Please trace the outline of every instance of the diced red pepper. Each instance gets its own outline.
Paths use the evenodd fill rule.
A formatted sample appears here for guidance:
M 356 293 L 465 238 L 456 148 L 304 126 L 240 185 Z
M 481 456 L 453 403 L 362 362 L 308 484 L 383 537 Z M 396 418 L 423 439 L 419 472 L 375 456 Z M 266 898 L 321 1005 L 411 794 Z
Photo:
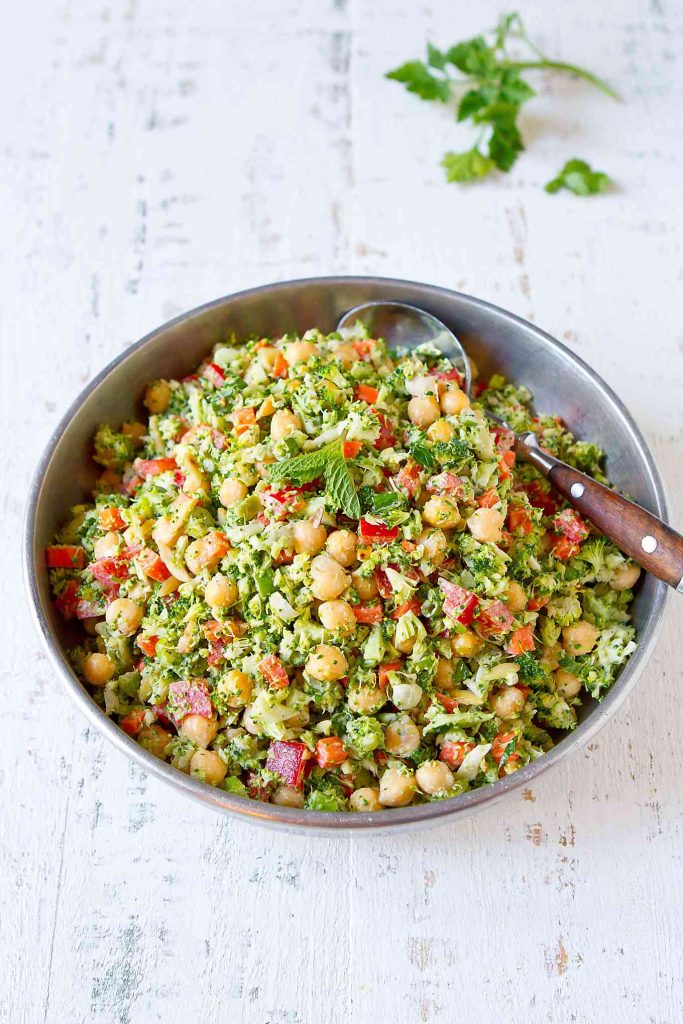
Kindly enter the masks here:
M 467 589 L 439 577 L 438 584 L 444 596 L 443 609 L 446 615 L 463 625 L 468 626 L 472 623 L 475 611 L 479 603 L 479 598 Z
M 98 515 L 98 521 L 101 528 L 107 531 L 117 531 L 123 528 L 126 524 L 119 508 L 113 507 L 99 510 Z
M 532 526 L 531 513 L 526 507 L 511 505 L 508 510 L 507 517 L 507 525 L 509 530 L 513 533 L 518 531 L 521 535 L 526 536 L 531 532 Z
M 495 427 L 493 430 L 493 435 L 497 449 L 500 453 L 504 453 L 512 449 L 515 441 L 515 435 L 513 431 L 503 427 Z
M 440 692 L 435 692 L 434 695 L 448 713 L 452 713 L 458 709 L 458 701 Z
M 259 670 L 264 677 L 271 688 L 278 689 L 283 689 L 288 686 L 290 681 L 287 673 L 276 655 L 270 654 L 261 660 L 258 666 Z
M 358 339 L 351 343 L 360 358 L 366 361 L 370 358 L 376 345 L 376 339 Z
M 55 607 L 60 613 L 64 619 L 72 619 L 77 613 L 77 608 L 79 601 L 78 596 L 79 584 L 77 580 L 72 579 L 68 581 L 54 603 Z
M 389 683 L 388 676 L 390 672 L 400 671 L 402 664 L 399 660 L 395 662 L 392 662 L 381 664 L 379 668 L 378 679 L 379 686 L 383 689 L 386 689 Z
M 320 768 L 326 769 L 340 765 L 348 758 L 348 754 L 341 739 L 336 736 L 331 736 L 317 741 L 315 749 L 315 759 Z
M 137 474 L 144 479 L 165 473 L 165 472 L 174 471 L 178 468 L 175 458 L 155 458 L 157 459 L 143 460 L 139 459 L 135 461 L 134 468 Z
M 171 574 L 165 564 L 157 553 L 150 549 L 144 549 L 135 557 L 136 564 L 145 576 L 157 582 L 163 582 L 170 578 Z
M 393 589 L 389 581 L 388 577 L 384 568 L 377 566 L 374 571 L 373 576 L 377 587 L 382 598 L 387 599 L 391 597 L 393 593 Z
M 175 723 L 180 724 L 187 715 L 197 715 L 209 719 L 213 718 L 213 708 L 207 683 L 203 678 L 191 680 L 180 680 L 172 682 L 169 687 L 168 696 L 168 711 Z
M 356 441 L 343 441 L 343 454 L 345 459 L 354 459 L 360 452 L 363 446 L 362 442 Z
M 588 526 L 575 509 L 567 508 L 556 515 L 553 520 L 553 528 L 555 532 L 563 536 L 569 541 L 576 543 L 580 543 L 589 536 L 590 531 Z
M 293 513 L 302 509 L 305 503 L 301 496 L 303 488 L 293 486 L 276 491 L 266 487 L 261 493 L 260 498 L 262 502 L 276 519 L 283 520 Z
M 243 433 L 256 423 L 256 410 L 253 406 L 236 410 L 231 414 L 230 418 L 233 423 L 235 428 L 235 432 L 239 435 Z
M 143 478 L 139 475 L 136 474 L 130 479 L 120 488 L 121 492 L 129 495 L 134 496 L 143 482 Z
M 409 612 L 413 612 L 414 614 L 419 616 L 421 612 L 421 602 L 416 598 L 412 598 L 399 606 L 391 615 L 392 619 L 396 620 Z
M 144 708 L 130 710 L 125 716 L 121 718 L 119 723 L 122 729 L 130 736 L 136 736 L 140 730 L 144 720 L 146 712 Z
M 226 379 L 224 370 L 217 364 L 211 361 L 204 369 L 201 375 L 210 382 L 215 388 L 219 388 L 222 386 Z
M 441 381 L 456 382 L 461 388 L 464 383 L 464 377 L 456 368 L 446 371 L 439 371 L 434 367 L 429 370 L 429 375 Z
M 498 474 L 501 481 L 508 479 L 511 475 L 511 471 L 516 462 L 516 453 L 513 451 L 508 451 L 503 453 L 498 463 Z
M 383 609 L 382 604 L 378 603 L 373 605 L 357 605 L 353 606 L 353 612 L 357 623 L 362 624 L 373 624 L 380 623 L 383 618 Z
M 474 749 L 475 744 L 468 741 L 459 741 L 445 740 L 441 748 L 439 755 L 439 759 L 448 765 L 453 769 L 457 769 L 462 763 L 467 753 Z
M 105 589 L 116 587 L 129 578 L 129 559 L 123 555 L 113 557 L 99 559 L 89 565 L 88 569 L 94 578 Z
M 456 498 L 462 498 L 464 494 L 464 487 L 461 478 L 449 472 L 444 472 L 431 478 L 425 487 L 430 493 L 449 494 Z
M 518 656 L 525 652 L 533 651 L 535 647 L 533 636 L 533 626 L 530 624 L 520 628 L 513 632 L 508 643 L 505 648 L 506 652 L 514 656 Z
M 552 553 L 559 561 L 566 561 L 576 556 L 580 550 L 580 545 L 563 536 L 556 536 L 552 542 Z
M 389 527 L 381 523 L 377 524 L 369 522 L 366 518 L 362 518 L 359 522 L 359 530 L 361 539 L 366 540 L 372 543 L 383 543 L 392 541 L 398 538 L 399 531 L 398 527 Z
M 420 467 L 416 462 L 409 460 L 401 469 L 396 477 L 396 482 L 407 494 L 411 498 L 415 496 L 420 488 L 420 479 L 421 471 Z
M 308 753 L 308 749 L 303 743 L 294 741 L 273 741 L 270 745 L 265 766 L 268 770 L 277 773 L 285 784 L 299 789 L 303 785 L 304 771 Z
M 374 444 L 374 448 L 380 451 L 395 446 L 396 442 L 396 436 L 391 422 L 380 412 L 374 409 L 373 412 L 380 424 L 380 432 L 378 437 Z
M 288 375 L 288 364 L 282 352 L 278 351 L 273 365 L 272 372 L 273 376 L 279 379 L 285 379 Z
M 46 548 L 46 563 L 48 568 L 62 568 L 78 570 L 82 569 L 85 564 L 85 553 L 83 548 L 78 545 L 57 545 Z
M 76 617 L 80 620 L 100 617 L 105 614 L 105 610 L 99 603 L 82 599 L 77 601 L 76 610 Z
M 476 499 L 479 507 L 489 509 L 494 507 L 500 503 L 500 498 L 495 488 L 490 488 Z
M 355 398 L 360 401 L 363 401 L 370 405 L 377 401 L 379 394 L 378 389 L 365 384 L 359 384 L 356 389 Z
M 557 504 L 548 490 L 544 489 L 539 481 L 532 481 L 531 483 L 524 485 L 523 489 L 527 494 L 530 504 L 537 508 L 541 509 L 545 515 L 550 516 L 554 515 L 557 510 Z
M 155 654 L 159 637 L 153 634 L 152 636 L 138 636 L 136 641 L 137 645 L 147 657 L 153 657 Z
M 527 609 L 530 611 L 536 611 L 546 606 L 550 600 L 549 596 L 531 596 L 527 603 Z
M 490 753 L 491 757 L 496 763 L 500 763 L 504 755 L 506 747 L 515 739 L 516 733 L 512 732 L 505 732 L 497 735 L 493 741 Z
M 272 787 L 265 783 L 258 771 L 249 771 L 246 775 L 245 780 L 245 784 L 249 798 L 261 802 L 270 802 L 271 798 L 271 791 Z
M 476 623 L 476 627 L 479 633 L 484 636 L 497 635 L 505 633 L 511 629 L 514 622 L 514 617 L 505 604 L 501 601 L 497 600 L 484 609 L 480 610 Z

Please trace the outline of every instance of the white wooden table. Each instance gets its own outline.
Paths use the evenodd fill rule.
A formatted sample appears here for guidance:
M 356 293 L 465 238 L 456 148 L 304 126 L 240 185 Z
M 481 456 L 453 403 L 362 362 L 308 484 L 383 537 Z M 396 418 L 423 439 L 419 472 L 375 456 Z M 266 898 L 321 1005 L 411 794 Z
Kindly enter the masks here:
M 457 825 L 422 834 L 356 841 L 297 838 L 247 827 L 192 805 L 144 774 L 90 730 L 62 692 L 29 621 L 20 581 L 18 542 L 27 483 L 47 436 L 69 401 L 104 363 L 153 326 L 210 298 L 259 282 L 324 273 L 377 273 L 440 283 L 489 299 L 541 324 L 590 361 L 631 407 L 667 478 L 674 519 L 682 522 L 683 331 L 681 327 L 683 20 L 672 0 L 530 1 L 523 7 L 532 36 L 550 53 L 587 63 L 617 86 L 626 102 L 616 104 L 571 80 L 545 80 L 524 121 L 530 148 L 510 177 L 467 189 L 444 185 L 438 160 L 461 140 L 446 110 L 419 103 L 381 73 L 419 52 L 426 37 L 447 45 L 496 21 L 495 0 L 456 5 L 450 0 L 241 0 L 24 3 L 13 7 L 1 39 L 3 290 L 2 310 L 3 630 L 0 878 L 0 1023 L 5 1024 L 182 1024 L 197 1020 L 230 1024 L 424 1024 L 511 1022 L 675 1024 L 683 1019 L 683 873 L 680 603 L 669 609 L 668 630 L 632 698 L 591 747 L 528 790 Z M 543 194 L 542 185 L 567 157 L 585 156 L 620 182 L 618 193 L 589 200 Z

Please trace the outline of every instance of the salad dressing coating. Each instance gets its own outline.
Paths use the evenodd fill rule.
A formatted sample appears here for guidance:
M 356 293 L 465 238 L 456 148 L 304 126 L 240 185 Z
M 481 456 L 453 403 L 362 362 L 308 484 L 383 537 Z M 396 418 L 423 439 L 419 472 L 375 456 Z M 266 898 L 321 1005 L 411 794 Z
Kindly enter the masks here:
M 221 344 L 188 378 L 150 382 L 144 392 L 145 420 L 98 428 L 93 455 L 102 470 L 91 503 L 78 506 L 46 555 L 58 612 L 83 623 L 82 643 L 70 652 L 72 663 L 99 705 L 148 751 L 206 783 L 245 797 L 314 810 L 363 812 L 453 797 L 516 771 L 548 750 L 563 732 L 575 728 L 577 710 L 587 696 L 601 699 L 636 645 L 628 612 L 640 570 L 562 501 L 531 466 L 515 464 L 512 434 L 487 422 L 482 408 L 491 408 L 518 430 L 534 429 L 543 447 L 604 482 L 598 447 L 573 438 L 557 418 L 532 414 L 530 392 L 497 376 L 477 384 L 472 402 L 461 390 L 458 373 L 429 345 L 405 355 L 356 332 Z

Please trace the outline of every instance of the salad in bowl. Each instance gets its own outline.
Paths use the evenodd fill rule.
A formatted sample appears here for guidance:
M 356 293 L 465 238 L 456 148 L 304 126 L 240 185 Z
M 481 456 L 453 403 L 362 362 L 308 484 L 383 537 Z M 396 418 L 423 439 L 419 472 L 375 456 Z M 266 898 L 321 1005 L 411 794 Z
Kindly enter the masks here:
M 601 699 L 636 646 L 629 610 L 640 569 L 561 500 L 532 466 L 515 463 L 512 432 L 492 426 L 483 412 L 488 407 L 518 430 L 534 430 L 544 448 L 605 483 L 600 449 L 575 439 L 558 418 L 533 414 L 530 391 L 495 375 L 476 384 L 470 401 L 457 370 L 430 346 L 402 353 L 356 330 L 220 344 L 191 376 L 151 382 L 144 392 L 145 417 L 97 429 L 93 455 L 101 470 L 91 503 L 79 505 L 46 552 L 54 603 L 62 616 L 82 623 L 81 641 L 69 652 L 72 665 L 99 705 L 149 752 L 209 785 L 255 800 L 322 811 L 371 811 L 451 798 L 492 783 L 542 756 L 577 722 L 576 711 L 586 697 Z

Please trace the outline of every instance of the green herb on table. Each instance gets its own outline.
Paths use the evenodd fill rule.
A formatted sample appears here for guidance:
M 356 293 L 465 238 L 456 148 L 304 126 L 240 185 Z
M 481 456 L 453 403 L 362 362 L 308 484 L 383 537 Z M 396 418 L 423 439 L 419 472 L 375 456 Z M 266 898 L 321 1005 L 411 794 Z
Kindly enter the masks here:
M 584 196 L 603 192 L 611 185 L 611 180 L 606 173 L 592 170 L 589 164 L 582 160 L 572 159 L 567 162 L 556 177 L 546 184 L 545 191 L 553 194 L 564 188 L 578 195 Z
M 487 35 L 479 35 L 442 51 L 428 42 L 426 61 L 412 60 L 387 73 L 387 78 L 400 82 L 412 93 L 427 101 L 457 104 L 457 120 L 470 122 L 479 131 L 473 145 L 463 152 L 447 152 L 442 159 L 448 182 L 465 182 L 483 178 L 496 168 L 504 172 L 509 172 L 525 147 L 517 122 L 522 106 L 536 94 L 521 73 L 534 70 L 552 70 L 570 73 L 581 78 L 613 98 L 618 96 L 607 83 L 582 67 L 548 58 L 530 41 L 520 16 L 515 13 L 500 17 L 497 28 Z M 508 51 L 509 43 L 520 42 L 530 55 L 527 59 L 515 59 Z

